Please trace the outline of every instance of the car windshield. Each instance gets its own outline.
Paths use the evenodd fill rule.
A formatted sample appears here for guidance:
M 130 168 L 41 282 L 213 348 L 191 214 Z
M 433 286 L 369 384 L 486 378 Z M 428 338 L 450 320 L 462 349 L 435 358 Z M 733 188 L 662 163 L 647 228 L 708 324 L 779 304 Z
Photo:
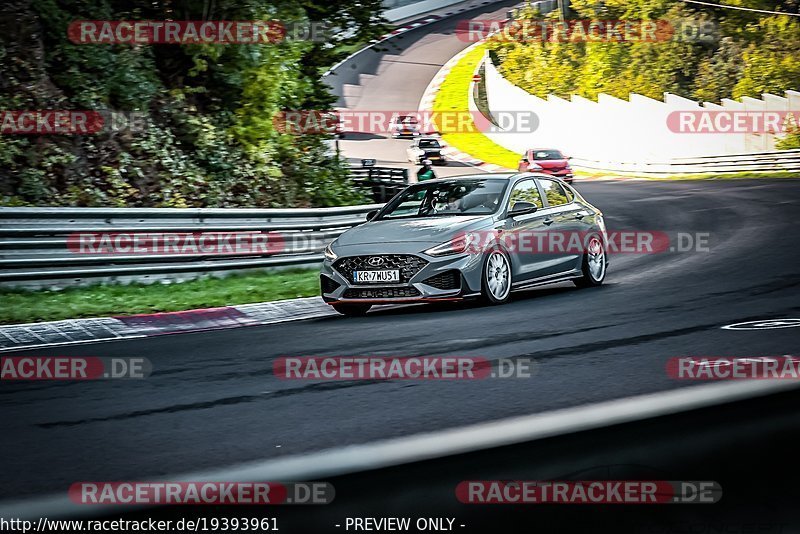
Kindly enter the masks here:
M 440 148 L 440 146 L 437 140 L 429 139 L 431 140 L 420 140 L 419 143 L 419 147 L 422 148 Z
M 507 184 L 507 180 L 497 179 L 475 179 L 471 180 L 454 180 L 438 182 L 432 182 L 411 186 L 391 201 L 379 216 L 379 219 L 415 218 L 443 216 L 478 215 L 495 213 L 499 207 Z
M 418 122 L 416 118 L 417 117 L 409 116 L 398 116 L 395 121 L 396 123 L 409 124 L 417 124 Z
M 533 150 L 533 160 L 557 160 L 564 159 L 564 156 L 557 150 Z

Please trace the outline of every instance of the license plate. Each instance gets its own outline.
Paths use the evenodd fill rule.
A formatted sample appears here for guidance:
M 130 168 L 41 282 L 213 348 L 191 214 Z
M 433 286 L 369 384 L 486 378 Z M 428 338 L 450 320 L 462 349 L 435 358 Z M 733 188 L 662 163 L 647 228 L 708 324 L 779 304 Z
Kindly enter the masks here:
M 399 270 L 376 270 L 374 271 L 354 271 L 353 275 L 355 282 L 364 282 L 368 283 L 381 282 L 399 282 Z

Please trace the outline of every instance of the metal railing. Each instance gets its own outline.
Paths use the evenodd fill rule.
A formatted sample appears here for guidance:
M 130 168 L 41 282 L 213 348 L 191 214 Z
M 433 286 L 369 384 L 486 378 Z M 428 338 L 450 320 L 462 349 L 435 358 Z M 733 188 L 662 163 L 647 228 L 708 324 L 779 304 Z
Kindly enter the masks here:
M 112 208 L 0 208 L 0 287 L 63 287 L 101 282 L 127 283 L 195 278 L 204 273 L 217 275 L 232 271 L 318 264 L 322 258 L 321 249 L 346 230 L 364 222 L 366 212 L 379 208 L 380 204 L 310 209 Z M 130 245 L 135 237 L 149 245 L 137 250 Z M 189 243 L 197 244 L 203 236 L 210 247 L 189 247 Z M 161 247 L 153 247 L 153 241 L 170 236 L 171 242 L 163 242 Z M 100 247 L 101 242 L 112 247 Z
M 573 158 L 572 164 L 576 169 L 591 170 L 611 170 L 615 171 L 659 175 L 706 173 L 770 172 L 781 171 L 800 172 L 800 149 L 778 151 L 696 157 L 692 158 L 676 158 L 663 163 L 653 162 L 633 162 L 627 163 L 602 161 Z
M 351 167 L 350 173 L 353 178 L 353 183 L 371 196 L 374 202 L 384 203 L 401 191 L 409 184 L 408 169 L 402 168 L 380 167 Z

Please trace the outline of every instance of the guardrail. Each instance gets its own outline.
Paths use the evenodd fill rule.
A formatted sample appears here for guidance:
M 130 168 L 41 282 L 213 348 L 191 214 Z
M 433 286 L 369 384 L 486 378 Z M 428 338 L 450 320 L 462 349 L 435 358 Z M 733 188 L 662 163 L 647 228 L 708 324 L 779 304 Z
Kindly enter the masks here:
M 197 278 L 200 274 L 221 274 L 234 271 L 317 264 L 322 260 L 321 249 L 345 230 L 364 222 L 366 212 L 379 208 L 380 204 L 343 207 L 307 209 L 115 208 L 0 208 L 0 287 L 63 287 L 101 282 L 127 283 Z M 105 243 L 116 247 L 111 253 L 96 246 L 82 246 L 81 235 L 88 239 L 98 235 L 107 237 Z M 148 235 L 151 242 L 170 236 L 156 252 L 146 246 L 136 250 L 132 245 L 135 237 L 147 244 Z M 189 246 L 211 242 L 212 247 Z M 235 247 L 237 238 L 245 247 Z M 263 245 L 247 248 L 252 243 Z
M 800 150 L 784 150 L 779 151 L 709 156 L 689 158 L 676 158 L 666 162 L 657 163 L 647 162 L 615 162 L 573 158 L 572 163 L 573 167 L 580 170 L 610 170 L 643 174 L 664 175 L 679 174 L 710 173 L 763 172 L 790 171 L 800 172 Z

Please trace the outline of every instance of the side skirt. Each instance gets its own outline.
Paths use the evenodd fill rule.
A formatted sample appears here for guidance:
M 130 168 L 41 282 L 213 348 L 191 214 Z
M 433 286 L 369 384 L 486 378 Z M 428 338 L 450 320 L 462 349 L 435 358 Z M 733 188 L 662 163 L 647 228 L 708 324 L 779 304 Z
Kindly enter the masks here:
M 512 290 L 518 290 L 525 289 L 536 286 L 565 281 L 568 281 L 583 276 L 579 270 L 571 270 L 566 272 L 546 276 L 535 279 L 518 282 L 512 284 Z

